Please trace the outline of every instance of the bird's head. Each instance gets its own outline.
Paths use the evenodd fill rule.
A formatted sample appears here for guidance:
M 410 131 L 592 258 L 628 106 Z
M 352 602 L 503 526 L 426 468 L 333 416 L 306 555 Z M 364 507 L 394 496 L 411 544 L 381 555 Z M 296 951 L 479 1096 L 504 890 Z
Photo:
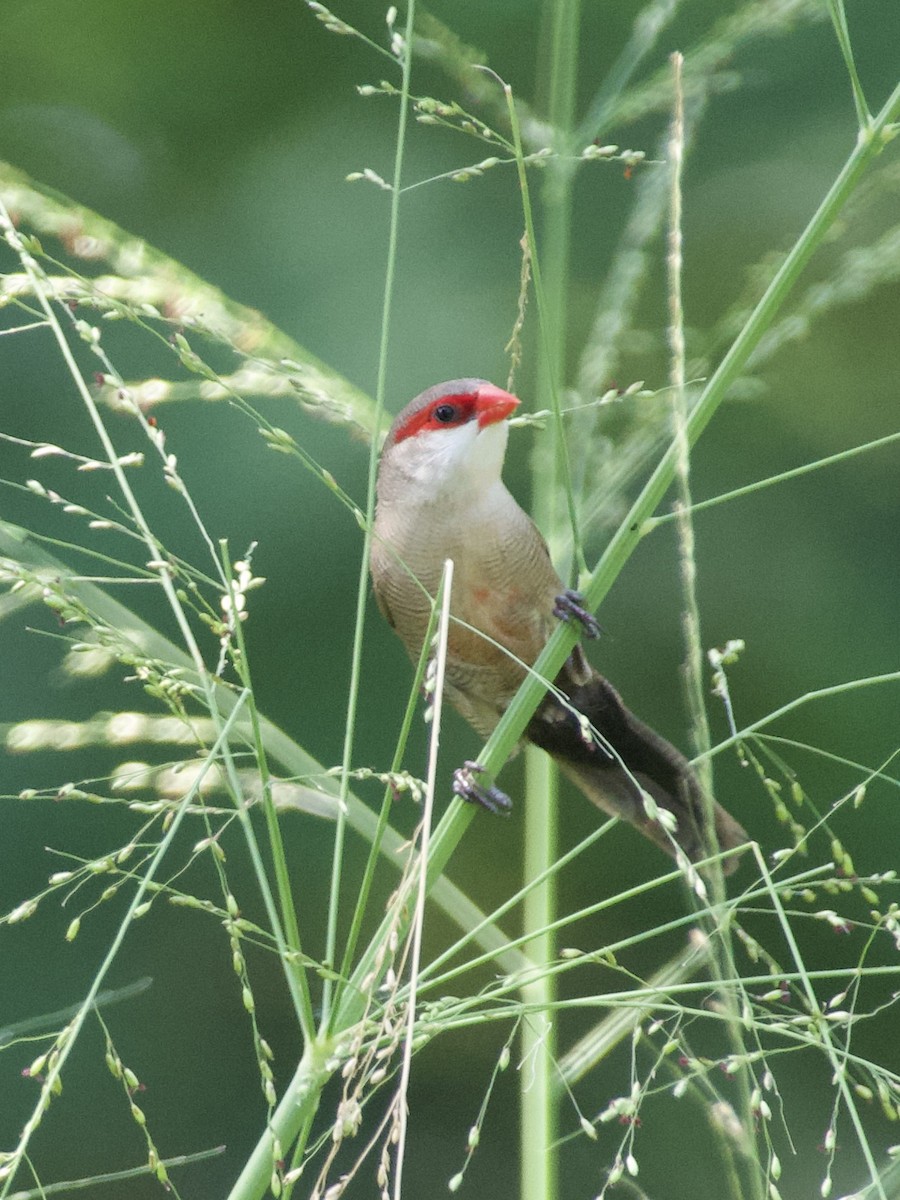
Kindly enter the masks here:
M 485 380 L 468 378 L 445 382 L 427 389 L 408 404 L 394 420 L 386 440 L 382 456 L 382 474 L 387 470 L 403 478 L 406 483 L 426 485 L 433 496 L 451 486 L 484 488 L 500 478 L 508 434 L 507 419 L 521 403 L 516 397 Z

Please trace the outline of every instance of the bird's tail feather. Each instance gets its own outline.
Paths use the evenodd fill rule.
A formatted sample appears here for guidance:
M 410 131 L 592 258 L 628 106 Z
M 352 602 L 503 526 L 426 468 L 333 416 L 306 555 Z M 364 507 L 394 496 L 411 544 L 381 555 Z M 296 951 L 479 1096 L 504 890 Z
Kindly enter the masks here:
M 719 850 L 730 850 L 748 841 L 746 832 L 720 805 L 707 799 L 686 757 L 628 710 L 613 687 L 579 657 L 566 664 L 555 685 L 569 702 L 569 707 L 550 692 L 526 729 L 528 739 L 555 757 L 562 771 L 576 783 L 593 803 L 610 814 L 628 821 L 669 854 L 675 854 L 674 841 L 693 862 Z M 647 812 L 644 793 L 675 817 L 678 826 L 671 834 Z M 736 856 L 723 860 L 723 869 L 727 874 L 739 864 Z M 712 809 L 714 829 L 708 830 L 707 815 Z

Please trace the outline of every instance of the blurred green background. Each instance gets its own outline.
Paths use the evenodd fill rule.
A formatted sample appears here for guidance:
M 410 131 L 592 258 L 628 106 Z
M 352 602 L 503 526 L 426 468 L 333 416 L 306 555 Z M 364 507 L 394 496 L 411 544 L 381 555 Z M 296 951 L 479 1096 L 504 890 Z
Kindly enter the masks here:
M 329 35 L 301 2 L 4 0 L 0 63 L 0 156 L 143 237 L 240 302 L 256 308 L 367 393 L 375 389 L 388 223 L 389 194 L 344 177 L 366 166 L 390 176 L 397 108 L 389 98 L 360 98 L 354 87 L 390 76 L 390 65 L 354 39 Z M 699 592 L 706 645 L 743 637 L 748 650 L 731 677 L 739 726 L 817 688 L 897 669 L 898 451 L 892 446 L 697 516 Z M 296 462 L 270 453 L 247 420 L 219 405 L 167 407 L 159 419 L 211 534 L 228 538 L 234 555 L 258 540 L 254 567 L 268 582 L 252 599 L 247 635 L 260 708 L 326 765 L 340 762 L 361 534 L 351 516 Z M 698 131 L 685 182 L 685 310 L 697 345 L 744 292 L 748 267 L 792 245 L 850 151 L 857 131 L 847 76 L 828 21 L 741 45 L 729 67 L 741 85 L 714 98 Z M 111 983 L 152 974 L 153 987 L 108 1016 L 122 1057 L 148 1085 L 142 1101 L 164 1155 L 227 1142 L 226 1155 L 178 1175 L 182 1196 L 221 1197 L 260 1132 L 263 1111 L 246 1023 L 223 932 L 202 916 L 160 907 L 130 936 Z M 521 208 L 513 169 L 464 185 L 440 181 L 404 196 L 388 376 L 392 412 L 430 383 L 467 374 L 504 381 L 518 286 Z M 763 388 L 726 404 L 697 448 L 692 485 L 698 500 L 897 430 L 898 263 L 882 284 L 833 311 L 766 365 Z M 642 717 L 685 746 L 676 547 L 669 528 L 644 542 L 602 608 L 605 641 L 591 655 Z M 19 789 L 108 773 L 118 758 L 107 754 L 5 758 L 0 911 L 37 892 L 63 861 L 44 846 L 94 856 L 127 840 L 134 818 L 120 810 L 17 802 Z M 437 1196 L 465 1158 L 465 1141 L 504 1035 L 492 1029 L 431 1047 L 414 1065 L 408 1195 Z M 73 946 L 61 939 L 72 914 L 47 903 L 30 922 L 3 931 L 0 1025 L 74 1002 L 86 989 L 123 907 L 118 900 L 87 919 Z M 103 1064 L 99 1034 L 90 1032 L 35 1145 L 43 1181 L 140 1163 L 143 1145 Z M 46 331 L 0 339 L 0 429 L 95 454 L 94 436 Z M 2 627 L 2 722 L 140 706 L 135 688 L 105 680 L 74 686 L 59 673 L 59 644 L 18 627 Z M 573 374 L 603 280 L 634 199 L 635 181 L 612 163 L 584 170 L 577 187 L 569 349 Z M 539 77 L 548 42 L 536 2 L 435 2 L 430 7 L 540 112 Z M 776 732 L 874 767 L 897 750 L 897 689 L 871 688 L 799 709 Z M 356 762 L 386 768 L 407 694 L 410 667 L 371 606 Z M 670 1200 L 714 1193 L 717 1165 L 696 1157 L 701 1118 L 670 1103 L 657 1105 L 640 1153 L 643 1187 Z M 811 1056 L 781 1083 L 799 1157 L 785 1162 L 786 1195 L 809 1195 L 821 1179 L 820 1142 L 832 1099 L 826 1064 Z M 484 909 L 499 903 L 521 882 L 520 814 L 506 822 L 476 821 L 450 872 Z M 583 905 L 663 868 L 658 854 L 621 828 L 561 878 L 562 906 Z M 897 80 L 900 8 L 894 0 L 848 3 L 850 30 L 870 104 L 877 109 Z M 515 1195 L 515 1091 L 510 1077 L 501 1082 L 464 1190 L 472 1197 Z M 874 784 L 861 811 L 843 811 L 835 823 L 861 873 L 896 866 L 900 824 L 895 790 Z M 367 447 L 282 401 L 261 405 L 362 502 Z M 332 832 L 326 824 L 298 816 L 288 827 L 309 946 L 321 945 Z M 586 106 L 621 51 L 641 5 L 611 1 L 584 5 L 579 93 Z M 643 328 L 614 383 L 665 384 L 665 288 L 661 267 L 639 313 Z M 298 1044 L 277 967 L 263 956 L 251 961 L 262 1029 L 275 1050 L 278 1084 L 287 1082 Z M 727 757 L 718 768 L 718 794 L 768 851 L 785 843 L 760 784 Z M 834 275 L 846 249 L 875 239 L 898 218 L 896 185 L 847 220 L 800 286 Z M 424 179 L 486 156 L 475 141 L 413 125 L 408 142 L 407 179 Z M 103 504 L 106 482 L 0 443 L 3 480 L 30 478 Z M 32 1056 L 27 1047 L 0 1058 L 0 1147 L 12 1146 L 37 1092 L 19 1073 Z M 599 1144 L 579 1142 L 564 1156 L 563 1200 L 596 1195 L 618 1131 L 602 1130 Z M 685 2 L 648 60 L 649 74 L 677 47 L 688 51 L 735 4 Z M 579 930 L 578 945 L 595 946 L 661 918 L 680 900 L 670 891 Z M 787 757 L 823 811 L 859 781 L 859 775 L 797 750 Z M 176 369 L 166 352 L 128 329 L 116 332 L 116 365 L 129 379 Z M 4 517 L 70 539 L 75 529 L 37 499 L 3 487 Z M 199 558 L 176 496 L 164 492 L 154 508 L 158 533 L 170 547 Z M 579 1098 L 589 1115 L 629 1088 L 624 1056 L 584 1085 Z M 654 150 L 666 116 L 603 131 L 601 141 Z M 508 478 L 527 507 L 531 431 L 514 436 Z M 860 1027 L 856 1048 L 899 1067 L 895 1021 L 892 1047 L 879 1024 Z M 384 45 L 383 9 L 357 0 L 335 9 Z M 586 835 L 597 815 L 566 791 L 562 846 Z M 477 751 L 476 737 L 451 716 L 443 748 L 444 769 Z M 856 1186 L 862 1163 L 846 1125 L 835 1173 L 837 1192 Z M 445 97 L 459 93 L 436 69 L 418 68 L 413 90 Z M 809 939 L 811 963 L 830 962 L 836 937 L 817 928 Z M 141 435 L 126 417 L 110 422 L 121 451 L 140 448 Z M 97 1188 L 97 1196 L 146 1196 L 158 1190 L 147 1182 Z M 529 355 L 516 387 L 528 406 L 535 395 Z M 52 634 L 52 615 L 32 610 L 26 623 Z M 875 1146 L 897 1138 L 872 1112 Z M 629 965 L 648 972 L 664 953 L 658 947 Z M 522 775 L 514 763 L 503 780 L 514 797 Z M 352 1195 L 375 1195 L 368 1167 Z M 420 732 L 407 765 L 424 770 Z M 351 841 L 348 884 L 364 859 Z M 714 737 L 727 733 L 722 712 L 713 709 Z M 172 635 L 163 608 L 143 602 Z

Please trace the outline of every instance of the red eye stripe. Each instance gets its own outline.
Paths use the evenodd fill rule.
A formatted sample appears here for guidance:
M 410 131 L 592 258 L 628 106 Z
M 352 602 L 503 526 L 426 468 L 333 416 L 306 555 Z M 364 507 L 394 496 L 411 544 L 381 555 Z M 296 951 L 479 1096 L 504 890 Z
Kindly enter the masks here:
M 506 420 L 521 403 L 515 396 L 483 379 L 465 378 L 436 385 L 417 396 L 395 418 L 385 442 L 385 450 L 420 433 L 462 427 L 476 420 L 479 430 Z
M 414 412 L 394 431 L 392 441 L 396 444 L 421 432 L 459 426 L 465 424 L 476 416 L 478 411 L 478 396 L 472 392 L 439 396 L 422 408 Z M 448 420 L 441 420 L 435 415 L 438 409 L 453 408 L 455 414 Z

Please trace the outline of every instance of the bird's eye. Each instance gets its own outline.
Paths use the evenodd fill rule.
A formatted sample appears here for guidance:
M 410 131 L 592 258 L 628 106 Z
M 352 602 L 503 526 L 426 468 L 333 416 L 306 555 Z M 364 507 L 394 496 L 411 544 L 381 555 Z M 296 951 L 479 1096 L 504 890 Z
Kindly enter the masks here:
M 436 420 L 441 423 L 448 423 L 454 420 L 457 411 L 453 405 L 445 403 L 438 406 L 434 411 L 433 415 Z

